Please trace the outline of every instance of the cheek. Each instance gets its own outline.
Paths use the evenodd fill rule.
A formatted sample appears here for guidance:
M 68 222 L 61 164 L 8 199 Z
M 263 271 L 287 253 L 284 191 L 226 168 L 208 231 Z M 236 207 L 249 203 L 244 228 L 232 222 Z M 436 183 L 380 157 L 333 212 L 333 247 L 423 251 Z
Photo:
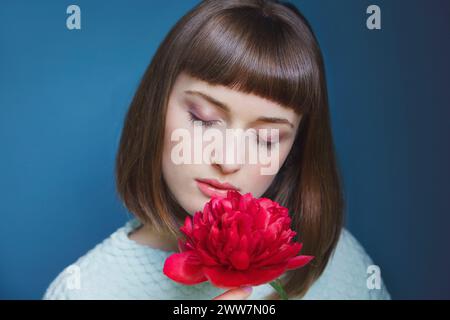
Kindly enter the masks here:
M 247 179 L 247 184 L 243 187 L 245 188 L 243 193 L 251 192 L 253 196 L 258 198 L 262 196 L 271 184 L 274 179 L 276 175 L 261 175 L 259 170 L 255 170 L 251 172 L 250 173 L 249 171 L 247 176 L 251 176 L 252 178 L 251 179 Z
M 177 145 L 179 142 L 171 139 L 173 132 L 178 129 L 182 129 L 184 125 L 180 118 L 180 113 L 176 111 L 174 106 L 169 105 L 167 110 L 166 121 L 164 131 L 163 150 L 162 161 L 162 165 L 163 175 L 166 179 L 170 185 L 173 176 L 180 166 L 175 164 L 171 159 L 173 147 Z
M 177 110 L 176 106 L 169 104 L 166 116 L 166 120 L 164 132 L 164 149 L 163 154 L 164 152 L 165 162 L 170 161 L 170 157 L 172 148 L 180 142 L 176 140 L 173 142 L 171 138 L 174 131 L 182 129 L 187 129 L 186 124 L 182 116 L 181 110 Z
M 277 160 L 265 165 L 261 164 L 248 166 L 245 169 L 245 176 L 253 178 L 248 179 L 248 183 L 245 187 L 248 192 L 252 192 L 253 196 L 258 197 L 262 196 L 269 187 L 275 178 L 279 170 L 286 159 L 288 155 L 291 148 L 291 143 L 280 148 L 278 153 Z M 271 174 L 261 174 L 263 168 L 267 168 L 270 167 L 277 173 Z

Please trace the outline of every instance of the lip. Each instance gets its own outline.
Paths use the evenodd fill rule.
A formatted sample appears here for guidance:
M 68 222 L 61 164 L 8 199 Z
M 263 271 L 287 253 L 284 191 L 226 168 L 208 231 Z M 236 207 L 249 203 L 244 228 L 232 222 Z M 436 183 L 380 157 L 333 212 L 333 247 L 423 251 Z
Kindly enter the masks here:
M 219 181 L 212 179 L 195 179 L 197 183 L 197 185 L 200 191 L 205 195 L 209 197 L 216 196 L 222 197 L 226 197 L 228 190 L 234 190 L 238 191 L 240 189 L 229 183 L 220 183 Z

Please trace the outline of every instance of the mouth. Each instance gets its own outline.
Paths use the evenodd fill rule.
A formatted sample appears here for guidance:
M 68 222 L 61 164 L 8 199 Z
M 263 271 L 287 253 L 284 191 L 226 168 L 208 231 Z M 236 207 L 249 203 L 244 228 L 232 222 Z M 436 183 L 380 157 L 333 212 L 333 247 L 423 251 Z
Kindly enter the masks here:
M 228 183 L 221 183 L 216 180 L 210 179 L 195 179 L 198 187 L 201 192 L 209 198 L 213 196 L 226 197 L 228 191 L 230 190 L 234 190 L 239 191 L 239 188 L 236 187 Z

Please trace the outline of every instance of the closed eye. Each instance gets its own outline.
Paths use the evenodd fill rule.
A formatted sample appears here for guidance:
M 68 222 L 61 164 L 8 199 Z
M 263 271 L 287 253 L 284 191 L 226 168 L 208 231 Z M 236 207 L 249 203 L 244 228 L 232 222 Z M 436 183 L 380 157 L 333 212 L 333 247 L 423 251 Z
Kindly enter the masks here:
M 200 121 L 202 126 L 206 127 L 210 127 L 214 125 L 215 124 L 220 123 L 220 120 L 204 120 L 195 116 L 192 112 L 188 112 L 189 120 L 193 123 L 196 121 Z M 269 140 L 265 140 L 263 139 L 258 135 L 256 137 L 258 145 L 265 146 L 269 149 L 271 149 L 275 143 Z
M 265 140 L 261 139 L 258 135 L 257 137 L 257 140 L 258 144 L 262 146 L 266 146 L 269 149 L 271 149 L 275 144 L 276 143 L 269 140 Z
M 191 112 L 188 112 L 189 118 L 192 123 L 193 123 L 196 121 L 200 121 L 202 126 L 206 127 L 210 127 L 220 122 L 219 120 L 205 120 L 201 119 L 196 116 Z

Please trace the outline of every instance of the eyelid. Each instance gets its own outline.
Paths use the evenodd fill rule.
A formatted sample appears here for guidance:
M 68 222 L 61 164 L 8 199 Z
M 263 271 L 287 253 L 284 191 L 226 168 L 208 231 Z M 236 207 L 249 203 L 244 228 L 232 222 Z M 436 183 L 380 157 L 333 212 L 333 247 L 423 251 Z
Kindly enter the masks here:
M 196 112 L 188 111 L 189 114 L 196 118 L 200 121 L 207 122 L 217 122 L 215 121 L 219 122 L 220 120 L 215 119 L 209 120 L 204 119 L 204 117 L 200 115 L 199 116 Z
M 188 112 L 191 119 L 196 117 L 198 122 L 199 121 L 206 123 L 210 123 L 210 125 L 209 126 L 220 123 L 222 121 L 218 119 L 208 120 L 204 120 L 204 116 L 200 115 L 198 115 L 200 109 L 197 105 L 197 104 L 187 100 L 187 104 L 189 108 Z M 269 135 L 270 139 L 266 140 L 267 139 L 261 139 L 261 137 L 259 134 L 257 138 L 267 142 L 270 143 L 279 143 L 285 135 L 283 132 L 279 133 L 278 140 L 278 142 L 273 141 L 271 136 L 270 135 L 271 130 L 273 130 L 273 128 L 261 128 L 268 131 L 267 135 Z M 192 122 L 194 121 L 193 119 Z
M 280 140 L 279 140 L 275 142 L 275 141 L 260 139 L 260 138 L 259 134 L 256 138 L 257 140 L 257 144 L 259 145 L 267 148 L 270 149 L 276 145 L 280 144 Z
M 196 121 L 200 121 L 204 127 L 210 127 L 220 122 L 220 120 L 204 120 L 201 118 L 195 115 L 193 112 L 189 111 L 188 112 L 189 119 L 193 124 L 195 120 Z
M 201 114 L 205 114 L 200 110 L 203 109 L 199 107 L 194 103 L 188 102 L 188 108 L 190 109 L 187 111 L 191 113 L 198 118 L 204 118 L 209 116 L 204 116 Z M 206 121 L 220 121 L 216 119 L 212 120 L 203 120 Z M 215 117 L 215 115 L 212 115 L 210 116 Z M 220 118 L 219 116 L 218 118 Z
M 204 127 L 210 127 L 219 122 L 221 121 L 219 120 L 203 120 L 195 115 L 192 111 L 188 111 L 189 120 L 193 123 L 195 122 L 193 121 L 200 121 Z M 257 144 L 262 145 L 270 149 L 275 145 L 280 143 L 281 138 L 275 140 L 269 139 L 268 140 L 262 139 L 260 135 L 256 134 L 256 138 Z
M 260 136 L 257 136 L 258 141 L 266 142 L 267 143 L 271 144 L 280 143 L 281 139 L 274 140 L 270 139 L 264 139 Z
M 266 138 L 265 141 L 276 142 L 275 140 L 281 141 L 285 135 L 285 133 L 283 132 L 278 131 L 278 135 L 276 135 L 272 136 L 271 133 L 274 129 L 270 129 L 264 128 L 259 130 L 263 130 L 264 134 L 257 135 L 262 138 Z

